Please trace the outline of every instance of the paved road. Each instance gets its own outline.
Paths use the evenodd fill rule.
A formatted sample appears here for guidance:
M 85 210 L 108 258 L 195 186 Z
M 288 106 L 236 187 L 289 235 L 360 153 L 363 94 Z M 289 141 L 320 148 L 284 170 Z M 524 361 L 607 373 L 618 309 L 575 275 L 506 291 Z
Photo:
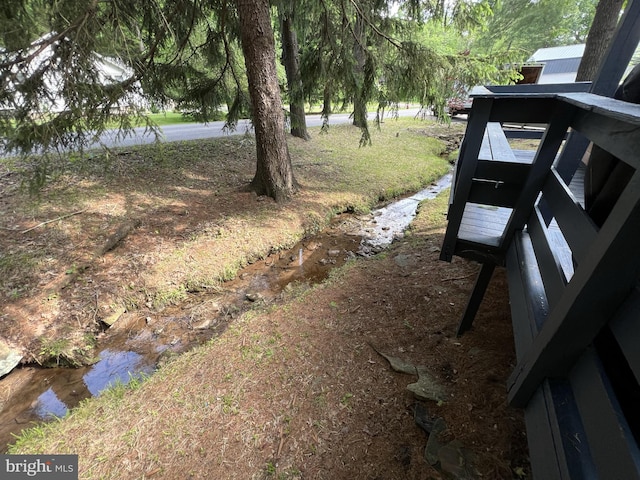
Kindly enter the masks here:
M 251 123 L 247 120 L 241 120 L 235 131 L 231 132 L 224 129 L 225 121 L 219 121 L 207 123 L 179 124 L 164 126 L 160 128 L 161 136 L 161 141 L 166 142 L 182 141 L 231 135 L 243 134 L 248 131 L 252 132 Z M 118 131 L 109 131 L 101 137 L 101 141 L 108 146 L 128 146 L 140 144 L 154 143 L 155 137 L 149 132 L 145 132 L 145 128 L 136 128 L 133 133 L 125 138 L 118 138 Z M 334 114 L 329 117 L 329 125 L 343 124 L 351 121 L 348 114 Z M 307 115 L 307 126 L 311 127 L 323 125 L 321 115 Z M 419 109 L 415 108 L 398 110 L 399 116 L 414 116 L 419 113 Z M 369 117 L 373 120 L 376 113 L 370 113 Z

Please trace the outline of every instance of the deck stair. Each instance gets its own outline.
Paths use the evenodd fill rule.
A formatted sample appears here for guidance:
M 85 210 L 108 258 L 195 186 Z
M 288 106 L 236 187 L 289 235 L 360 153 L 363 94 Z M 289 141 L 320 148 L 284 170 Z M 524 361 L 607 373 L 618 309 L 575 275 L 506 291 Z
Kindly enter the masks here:
M 640 479 L 640 303 L 640 147 L 640 106 L 581 91 L 585 86 L 574 86 L 576 92 L 540 91 L 526 93 L 496 89 L 475 91 L 474 103 L 456 167 L 441 260 L 450 261 L 454 255 L 473 259 L 483 264 L 457 333 L 469 330 L 495 267 L 501 266 L 507 270 L 517 364 L 507 384 L 509 403 L 524 410 L 534 479 Z M 567 133 L 575 131 L 632 167 L 634 172 L 604 224 L 598 228 L 585 211 L 582 194 L 582 158 L 567 155 Z M 502 125 L 517 122 L 546 125 L 535 152 L 514 151 Z
M 640 39 L 640 0 L 629 0 L 608 52 L 593 84 L 533 85 L 477 89 L 454 174 L 447 226 L 440 257 L 447 262 L 459 255 L 482 263 L 457 334 L 469 330 L 495 267 L 506 268 L 516 356 L 516 365 L 506 385 L 510 404 L 524 410 L 533 478 L 542 480 L 565 479 L 640 479 L 640 106 L 611 98 Z M 631 173 L 627 184 L 620 187 L 619 196 L 603 223 L 593 221 L 584 208 L 582 160 L 590 142 L 621 161 Z M 533 137 L 532 132 L 515 131 L 511 126 L 521 124 L 542 126 L 535 153 L 514 150 L 512 137 Z

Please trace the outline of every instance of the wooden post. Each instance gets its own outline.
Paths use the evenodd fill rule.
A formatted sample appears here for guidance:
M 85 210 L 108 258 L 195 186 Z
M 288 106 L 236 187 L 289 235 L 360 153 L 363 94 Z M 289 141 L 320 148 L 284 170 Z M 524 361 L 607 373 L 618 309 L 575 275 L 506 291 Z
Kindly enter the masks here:
M 482 266 L 479 272 L 472 292 L 470 296 L 463 316 L 459 324 L 456 335 L 458 337 L 471 328 L 474 319 L 482 300 L 495 268 L 495 264 L 490 262 L 482 263 Z

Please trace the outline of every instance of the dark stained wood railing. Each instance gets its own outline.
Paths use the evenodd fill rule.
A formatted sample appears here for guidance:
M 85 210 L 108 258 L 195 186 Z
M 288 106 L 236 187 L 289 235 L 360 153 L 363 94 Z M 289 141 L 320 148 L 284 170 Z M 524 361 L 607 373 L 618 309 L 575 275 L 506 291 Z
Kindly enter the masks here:
M 468 330 L 495 266 L 507 267 L 517 363 L 507 385 L 510 404 L 524 409 L 534 476 L 541 479 L 562 478 L 640 478 L 640 413 L 636 413 L 640 404 L 640 250 L 640 106 L 584 92 L 537 91 L 530 92 L 478 90 L 457 165 L 441 259 L 449 261 L 454 254 L 480 261 L 483 265 L 458 332 Z M 580 161 L 572 158 L 573 172 L 560 162 L 568 131 L 577 132 L 631 167 L 633 173 L 604 224 L 599 228 L 588 215 L 583 204 Z M 544 133 L 534 155 L 511 150 L 502 125 L 511 122 L 544 124 Z

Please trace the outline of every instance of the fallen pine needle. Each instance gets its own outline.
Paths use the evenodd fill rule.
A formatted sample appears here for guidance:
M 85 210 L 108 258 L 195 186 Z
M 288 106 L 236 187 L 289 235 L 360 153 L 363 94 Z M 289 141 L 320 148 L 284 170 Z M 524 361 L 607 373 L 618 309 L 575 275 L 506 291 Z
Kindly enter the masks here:
M 58 217 L 53 219 L 42 222 L 32 227 L 21 232 L 23 234 L 25 234 L 35 229 L 53 222 L 68 218 L 82 213 L 86 211 L 88 209 L 85 209 L 81 210 L 64 215 Z

